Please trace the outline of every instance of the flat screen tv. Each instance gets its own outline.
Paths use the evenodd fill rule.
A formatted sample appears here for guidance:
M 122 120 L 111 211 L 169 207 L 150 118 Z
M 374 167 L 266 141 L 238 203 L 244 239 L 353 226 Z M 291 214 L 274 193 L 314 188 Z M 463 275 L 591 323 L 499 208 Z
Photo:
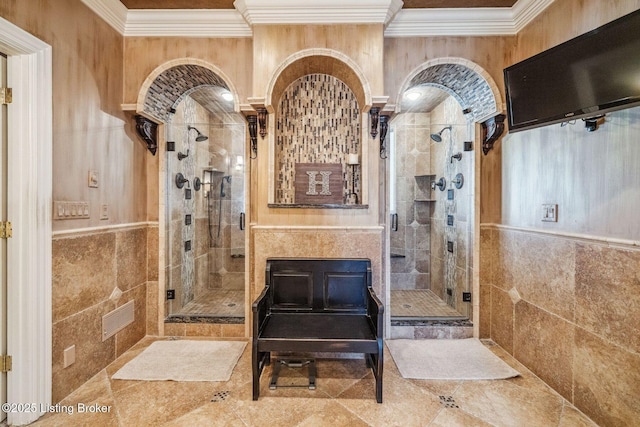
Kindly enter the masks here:
M 513 132 L 583 118 L 593 118 L 609 112 L 640 104 L 640 9 L 616 20 L 509 67 L 504 70 L 509 130 Z

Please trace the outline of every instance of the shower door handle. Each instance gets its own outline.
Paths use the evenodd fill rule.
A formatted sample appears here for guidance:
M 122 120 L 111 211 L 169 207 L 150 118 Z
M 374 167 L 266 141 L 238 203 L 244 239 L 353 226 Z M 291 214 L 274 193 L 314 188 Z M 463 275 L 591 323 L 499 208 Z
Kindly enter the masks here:
M 398 214 L 396 213 L 391 215 L 391 230 L 394 231 L 398 231 Z
M 239 221 L 239 226 L 240 230 L 245 230 L 245 213 L 241 211 Z

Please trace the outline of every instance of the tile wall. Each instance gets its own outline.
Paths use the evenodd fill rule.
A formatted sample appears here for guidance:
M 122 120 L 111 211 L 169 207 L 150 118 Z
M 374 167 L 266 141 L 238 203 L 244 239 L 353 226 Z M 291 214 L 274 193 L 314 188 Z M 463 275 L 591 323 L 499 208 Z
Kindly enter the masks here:
M 157 239 L 157 228 L 143 225 L 119 228 L 103 232 L 58 234 L 53 240 L 53 290 L 52 297 L 53 319 L 53 381 L 52 402 L 58 402 L 126 351 L 147 334 L 147 296 L 150 288 L 157 287 L 157 277 L 146 273 L 157 269 L 152 259 L 148 257 L 148 242 Z M 102 316 L 133 299 L 135 321 L 109 339 L 102 341 Z M 75 344 L 75 363 L 65 368 L 63 356 L 64 350 Z
M 636 321 L 640 316 L 640 251 L 636 245 L 613 244 L 600 240 L 521 230 L 504 226 L 483 226 L 481 232 L 481 295 L 483 299 L 480 330 L 481 337 L 490 337 L 578 408 L 602 426 L 634 425 L 640 417 L 640 408 L 637 398 L 640 393 L 640 328 Z
M 356 153 L 360 155 L 361 115 L 357 100 L 352 90 L 342 81 L 330 75 L 324 74 L 308 74 L 294 81 L 283 93 L 280 100 L 276 117 L 276 192 L 275 203 L 295 204 L 295 163 L 343 163 L 344 197 L 351 191 L 352 178 L 351 168 L 347 166 L 348 153 Z M 355 192 L 361 195 L 359 175 L 356 168 Z

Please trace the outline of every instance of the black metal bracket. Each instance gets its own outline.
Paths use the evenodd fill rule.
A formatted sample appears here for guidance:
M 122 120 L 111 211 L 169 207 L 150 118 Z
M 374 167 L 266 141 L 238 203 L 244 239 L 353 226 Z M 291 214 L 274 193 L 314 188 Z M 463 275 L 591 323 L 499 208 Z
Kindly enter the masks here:
M 482 147 L 483 152 L 486 156 L 489 151 L 493 149 L 494 144 L 500 137 L 503 133 L 505 128 L 504 121 L 506 116 L 502 114 L 498 114 L 482 123 L 483 133 L 484 133 Z
M 386 145 L 386 137 L 388 129 L 388 125 L 389 117 L 388 115 L 383 115 L 379 117 L 380 125 L 380 158 L 384 159 L 388 158 L 387 154 Z
M 253 159 L 257 158 L 257 125 L 258 119 L 256 115 L 248 115 L 246 118 L 248 123 L 249 137 L 250 135 L 251 153 L 250 158 Z
M 136 125 L 136 130 L 138 134 L 141 138 L 146 144 L 149 151 L 155 156 L 158 147 L 157 140 L 157 124 L 154 122 L 141 115 L 135 115 Z
M 378 107 L 372 107 L 369 112 L 370 118 L 370 131 L 371 137 L 375 139 L 378 133 L 378 125 L 380 108 Z

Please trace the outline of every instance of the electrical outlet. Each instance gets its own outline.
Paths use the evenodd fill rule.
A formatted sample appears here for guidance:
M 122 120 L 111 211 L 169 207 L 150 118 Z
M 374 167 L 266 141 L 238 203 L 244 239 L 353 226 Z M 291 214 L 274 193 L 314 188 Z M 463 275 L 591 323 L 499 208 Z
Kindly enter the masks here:
M 100 214 L 100 220 L 107 220 L 109 219 L 108 204 L 103 204 L 101 205 Z
M 175 299 L 175 290 L 173 289 L 168 289 L 166 292 L 166 298 L 167 300 L 171 300 Z
M 541 220 L 547 222 L 557 222 L 558 220 L 558 205 L 556 204 L 543 204 L 542 207 L 542 216 Z

